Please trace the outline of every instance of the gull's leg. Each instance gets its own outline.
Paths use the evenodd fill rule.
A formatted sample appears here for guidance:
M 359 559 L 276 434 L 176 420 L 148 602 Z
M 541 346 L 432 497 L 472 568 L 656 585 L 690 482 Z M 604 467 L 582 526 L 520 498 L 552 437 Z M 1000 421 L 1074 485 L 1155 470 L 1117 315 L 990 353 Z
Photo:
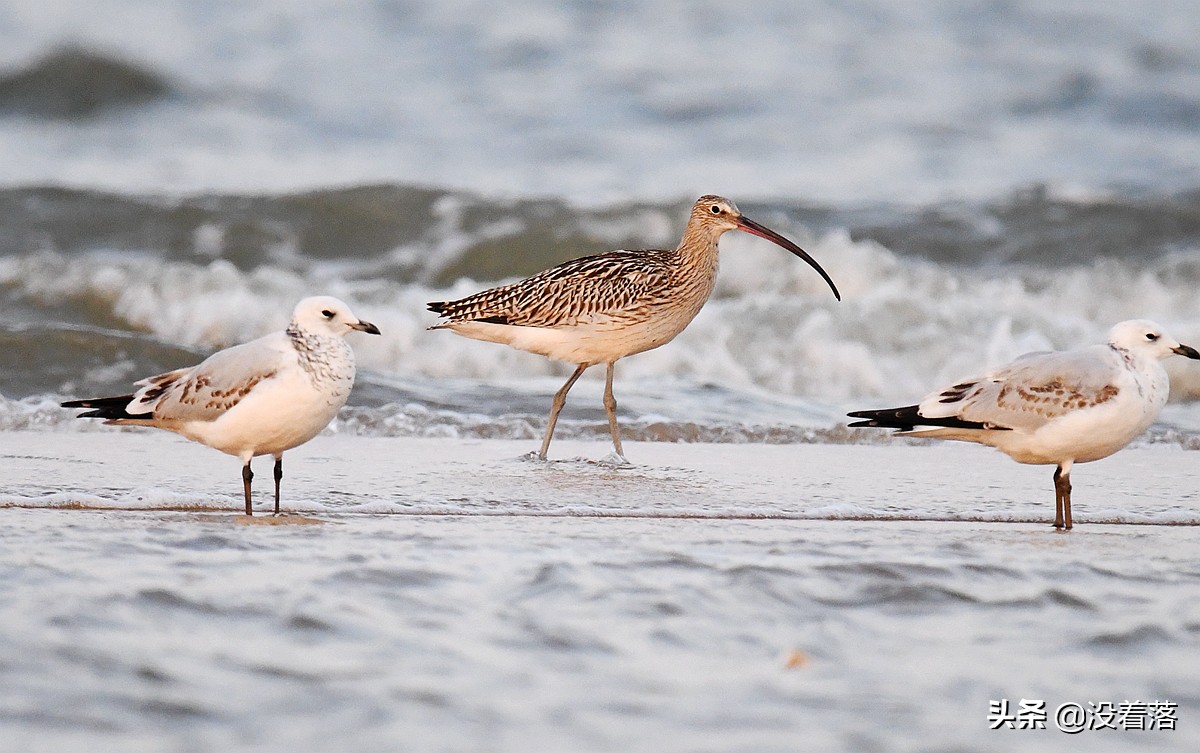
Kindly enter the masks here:
M 615 411 L 616 401 L 612 391 L 615 367 L 615 360 L 607 364 L 606 382 L 604 396 L 604 405 L 608 416 L 609 426 L 615 450 L 618 456 L 624 458 L 620 437 L 619 428 Z
M 243 484 L 244 488 L 245 506 L 245 514 L 249 516 L 253 516 L 251 501 L 251 482 L 254 475 L 251 470 L 250 459 L 246 459 L 242 471 Z
M 283 474 L 282 454 L 275 456 L 274 472 L 275 488 L 275 504 L 274 515 L 280 515 L 280 487 Z
M 1070 470 L 1070 465 L 1068 462 L 1060 476 L 1060 481 L 1062 488 L 1063 509 L 1064 517 L 1064 530 L 1070 530 L 1073 526 L 1071 504 L 1071 495 L 1072 487 L 1069 476 Z
M 1063 510 L 1061 488 L 1060 483 L 1061 471 L 1061 467 L 1056 467 L 1053 475 L 1055 491 L 1055 516 L 1053 526 L 1059 529 L 1063 528 Z
M 566 396 L 569 390 L 590 364 L 580 364 L 562 387 L 556 394 L 553 401 L 547 429 L 539 454 L 539 459 L 547 460 L 547 453 L 559 414 L 565 403 Z
M 1056 509 L 1054 527 L 1065 530 L 1072 529 L 1071 503 L 1070 499 L 1071 489 L 1069 474 L 1071 464 L 1067 462 L 1059 465 L 1055 470 L 1054 477 L 1056 500 Z

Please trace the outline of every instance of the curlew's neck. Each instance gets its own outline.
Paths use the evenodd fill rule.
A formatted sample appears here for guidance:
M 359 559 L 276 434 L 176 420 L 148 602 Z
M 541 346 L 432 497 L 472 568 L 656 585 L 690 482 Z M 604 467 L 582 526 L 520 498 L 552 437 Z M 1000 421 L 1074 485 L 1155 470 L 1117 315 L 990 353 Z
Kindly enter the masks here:
M 715 271 L 718 264 L 718 241 L 720 234 L 713 235 L 712 228 L 694 223 L 690 223 L 685 230 L 683 237 L 676 250 L 681 262 L 685 266 L 692 266 L 700 268 L 710 268 Z

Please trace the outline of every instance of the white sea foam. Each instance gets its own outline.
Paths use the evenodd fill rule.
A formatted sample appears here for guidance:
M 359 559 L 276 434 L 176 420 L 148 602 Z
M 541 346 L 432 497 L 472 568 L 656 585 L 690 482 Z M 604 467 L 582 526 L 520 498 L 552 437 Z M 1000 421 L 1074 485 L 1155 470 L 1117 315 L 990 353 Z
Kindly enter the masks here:
M 1171 257 L 1133 263 L 1105 260 L 1087 266 L 963 268 L 899 258 L 874 242 L 855 242 L 839 232 L 804 242 L 841 287 L 845 300 L 836 303 L 813 271 L 785 253 L 750 238 L 731 237 L 724 241 L 717 291 L 695 321 L 671 344 L 620 362 L 624 384 L 669 378 L 803 397 L 827 403 L 913 399 L 930 385 L 947 381 L 1028 352 L 1102 341 L 1110 325 L 1123 319 L 1146 317 L 1160 322 L 1185 343 L 1200 343 L 1200 303 L 1189 275 L 1175 274 L 1181 260 Z M 563 368 L 543 358 L 426 329 L 434 320 L 424 302 L 463 295 L 493 283 L 461 280 L 448 290 L 390 281 L 329 275 L 320 269 L 282 269 L 268 264 L 246 272 L 223 260 L 199 264 L 98 253 L 65 255 L 42 253 L 0 258 L 0 282 L 20 298 L 48 305 L 74 300 L 165 342 L 211 351 L 280 328 L 294 300 L 315 292 L 338 296 L 383 330 L 385 337 L 365 339 L 357 348 L 361 367 L 387 375 L 436 379 L 519 380 L 563 375 Z M 1175 400 L 1200 397 L 1200 372 L 1186 363 L 1169 363 Z

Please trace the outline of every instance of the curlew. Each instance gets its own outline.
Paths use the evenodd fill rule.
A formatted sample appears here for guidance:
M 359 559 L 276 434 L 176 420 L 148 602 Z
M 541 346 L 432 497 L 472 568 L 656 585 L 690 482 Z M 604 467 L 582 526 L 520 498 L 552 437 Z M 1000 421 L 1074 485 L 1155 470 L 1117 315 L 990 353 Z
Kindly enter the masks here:
M 587 368 L 604 362 L 607 366 L 604 400 L 614 451 L 624 461 L 613 391 L 615 361 L 668 343 L 687 327 L 713 292 L 718 265 L 718 241 L 725 232 L 737 229 L 769 240 L 806 261 L 823 277 L 840 301 L 840 296 L 832 280 L 812 257 L 790 240 L 742 215 L 731 200 L 707 194 L 695 203 L 678 247 L 668 250 L 621 250 L 573 259 L 515 283 L 492 288 L 458 300 L 428 303 L 429 309 L 448 320 L 434 325 L 430 329 L 449 329 L 468 338 L 500 343 L 576 365 L 574 372 L 555 395 L 538 457 L 545 461 L 557 419 L 570 389 Z

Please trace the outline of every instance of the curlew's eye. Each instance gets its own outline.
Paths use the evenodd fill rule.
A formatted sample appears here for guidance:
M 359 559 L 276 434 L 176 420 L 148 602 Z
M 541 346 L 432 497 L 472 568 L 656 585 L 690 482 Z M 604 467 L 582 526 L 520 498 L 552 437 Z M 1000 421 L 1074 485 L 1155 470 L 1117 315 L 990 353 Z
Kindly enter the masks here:
M 328 319 L 334 318 L 335 314 L 333 311 L 326 309 L 321 312 L 324 317 Z
M 722 213 L 722 209 L 720 205 L 715 204 L 710 207 L 710 211 L 715 215 L 719 215 Z
M 1150 332 L 1145 335 L 1146 339 L 1151 342 L 1155 341 L 1159 339 L 1160 335 L 1156 333 Z

